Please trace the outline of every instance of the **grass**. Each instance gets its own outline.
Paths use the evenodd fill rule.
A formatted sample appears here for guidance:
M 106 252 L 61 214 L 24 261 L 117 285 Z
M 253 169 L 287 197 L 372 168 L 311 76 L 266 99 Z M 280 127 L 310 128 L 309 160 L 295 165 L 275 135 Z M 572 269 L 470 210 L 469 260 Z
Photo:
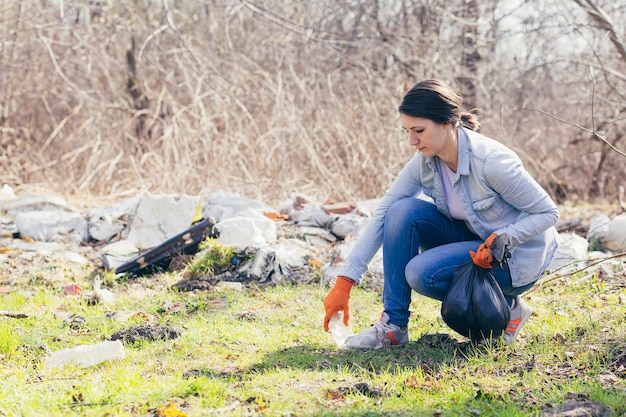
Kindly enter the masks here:
M 37 272 L 37 281 L 25 276 L 25 286 L 1 297 L 2 309 L 31 314 L 23 320 L 0 315 L 0 416 L 200 416 L 204 415 L 307 416 L 462 416 L 485 415 L 512 416 L 538 415 L 542 409 L 557 407 L 569 399 L 604 402 L 613 415 L 626 415 L 626 291 L 623 281 L 577 276 L 552 280 L 532 291 L 527 298 L 535 311 L 515 346 L 474 347 L 445 326 L 439 317 L 440 303 L 414 295 L 410 325 L 411 343 L 405 348 L 368 352 L 338 351 L 330 335 L 322 331 L 322 300 L 328 289 L 318 284 L 301 285 L 249 286 L 242 291 L 213 289 L 208 291 L 180 292 L 170 289 L 181 275 L 165 274 L 129 280 L 105 280 L 116 298 L 112 305 L 90 303 L 88 294 L 63 296 L 61 287 Z M 117 331 L 148 323 L 172 327 L 181 333 L 176 339 L 125 343 L 126 358 L 84 368 L 73 365 L 51 369 L 43 366 L 44 357 L 57 349 L 102 341 Z M 352 291 L 353 327 L 357 332 L 377 319 L 381 308 L 380 292 L 357 287 Z M 124 320 L 114 320 L 113 312 L 142 312 Z M 74 279 L 84 288 L 89 288 L 88 271 Z

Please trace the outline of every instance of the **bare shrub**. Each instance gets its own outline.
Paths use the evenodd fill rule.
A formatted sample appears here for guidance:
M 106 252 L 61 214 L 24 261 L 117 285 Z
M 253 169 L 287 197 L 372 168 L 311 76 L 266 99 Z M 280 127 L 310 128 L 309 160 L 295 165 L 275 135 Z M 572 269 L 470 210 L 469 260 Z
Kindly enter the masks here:
M 29 2 L 22 0 L 0 5 L 1 74 L 1 181 L 12 185 L 45 184 L 64 194 L 117 198 L 141 191 L 206 194 L 222 189 L 275 203 L 295 193 L 336 200 L 379 197 L 413 153 L 400 129 L 396 109 L 405 91 L 422 78 L 437 77 L 473 94 L 470 101 L 482 109 L 484 132 L 514 147 L 543 185 L 561 200 L 614 198 L 623 170 L 621 161 L 606 145 L 565 120 L 591 128 L 591 123 L 618 147 L 623 136 L 622 63 L 576 3 L 559 10 L 538 0 L 515 10 L 502 1 L 472 2 L 472 11 L 464 1 L 394 2 L 286 2 L 221 1 L 183 2 L 153 1 L 109 2 L 97 1 Z M 616 18 L 625 16 L 624 5 L 609 9 Z M 569 38 L 589 47 L 565 48 Z

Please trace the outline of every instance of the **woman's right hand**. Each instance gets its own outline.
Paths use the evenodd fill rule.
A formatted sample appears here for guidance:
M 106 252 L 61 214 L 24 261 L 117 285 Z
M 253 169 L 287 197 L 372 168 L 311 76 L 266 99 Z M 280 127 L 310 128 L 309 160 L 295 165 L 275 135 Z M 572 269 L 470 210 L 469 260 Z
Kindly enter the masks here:
M 355 282 L 343 276 L 337 276 L 337 278 L 334 286 L 324 299 L 323 303 L 325 308 L 324 329 L 327 333 L 329 330 L 329 321 L 334 315 L 340 311 L 344 312 L 343 322 L 345 326 L 348 326 L 350 315 L 350 292 Z

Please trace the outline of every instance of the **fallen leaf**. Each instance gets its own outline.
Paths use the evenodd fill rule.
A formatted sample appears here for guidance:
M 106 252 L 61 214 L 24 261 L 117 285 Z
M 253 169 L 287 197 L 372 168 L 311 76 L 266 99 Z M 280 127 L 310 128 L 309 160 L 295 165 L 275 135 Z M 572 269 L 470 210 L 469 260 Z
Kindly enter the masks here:
M 345 396 L 340 392 L 336 390 L 328 390 L 327 393 L 327 398 L 334 401 L 339 400 L 345 399 Z
M 320 269 L 322 265 L 322 263 L 320 260 L 312 258 L 309 258 L 307 261 L 309 267 L 310 267 L 316 270 Z
M 287 220 L 289 219 L 289 215 L 283 213 L 273 212 L 264 212 L 263 214 L 267 217 L 273 220 Z
M 564 336 L 562 334 L 558 333 L 556 333 L 553 337 L 554 340 L 561 344 L 565 344 L 566 340 Z
M 8 253 L 12 252 L 12 249 L 8 247 L 0 247 L 0 253 Z
M 75 284 L 65 285 L 63 292 L 63 295 L 76 295 L 81 293 L 82 292 L 82 288 Z
M 411 375 L 405 382 L 405 386 L 408 388 L 419 388 L 420 385 L 415 375 Z
M 186 413 L 178 409 L 178 407 L 176 403 L 173 402 L 163 407 L 159 407 L 156 414 L 157 417 L 187 417 Z
M 356 207 L 356 203 L 347 203 L 330 203 L 322 205 L 322 209 L 328 214 L 346 214 L 353 211 Z

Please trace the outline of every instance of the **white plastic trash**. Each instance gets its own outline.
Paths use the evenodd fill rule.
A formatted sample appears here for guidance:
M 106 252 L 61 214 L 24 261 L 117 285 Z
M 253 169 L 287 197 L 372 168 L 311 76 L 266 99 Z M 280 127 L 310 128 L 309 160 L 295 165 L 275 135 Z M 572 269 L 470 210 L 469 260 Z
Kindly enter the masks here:
M 96 344 L 86 345 L 80 345 L 73 348 L 65 348 L 55 352 L 45 359 L 45 366 L 51 368 L 62 367 L 72 363 L 84 368 L 109 360 L 116 359 L 125 359 L 125 353 L 123 345 L 121 341 L 118 340 L 114 341 L 104 341 Z
M 626 215 L 622 214 L 611 218 L 603 214 L 598 214 L 592 218 L 588 233 L 586 237 L 589 241 L 597 244 L 600 248 L 614 252 L 621 252 L 626 250 Z
M 354 334 L 352 330 L 351 325 L 345 326 L 343 322 L 343 318 L 344 316 L 343 311 L 340 311 L 330 318 L 329 325 L 329 329 L 333 338 L 335 342 L 339 348 L 343 348 L 346 338 Z

